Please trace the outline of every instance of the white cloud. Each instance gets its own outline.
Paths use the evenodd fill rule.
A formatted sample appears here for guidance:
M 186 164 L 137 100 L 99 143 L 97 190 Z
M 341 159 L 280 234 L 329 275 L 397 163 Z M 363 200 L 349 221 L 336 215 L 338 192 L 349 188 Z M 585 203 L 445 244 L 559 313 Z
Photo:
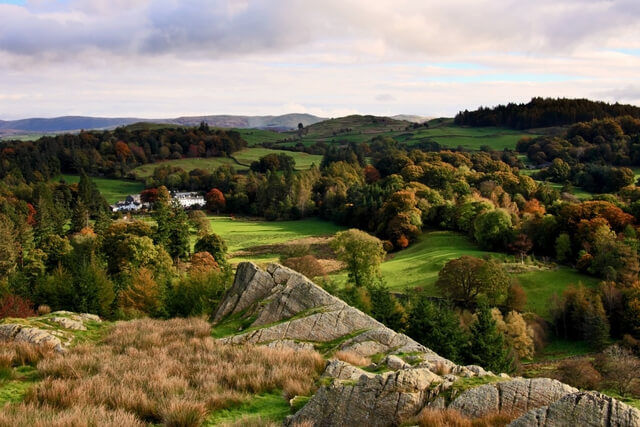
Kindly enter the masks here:
M 0 4 L 0 118 L 40 115 L 81 114 L 155 116 L 214 113 L 265 114 L 301 111 L 332 117 L 355 112 L 378 113 L 453 114 L 461 109 L 512 101 L 525 101 L 532 96 L 593 96 L 638 103 L 640 56 L 615 50 L 640 48 L 640 3 L 635 0 L 539 0 L 533 3 L 514 0 L 450 0 L 446 2 L 411 0 L 324 0 L 320 2 L 293 0 L 29 0 L 24 7 Z

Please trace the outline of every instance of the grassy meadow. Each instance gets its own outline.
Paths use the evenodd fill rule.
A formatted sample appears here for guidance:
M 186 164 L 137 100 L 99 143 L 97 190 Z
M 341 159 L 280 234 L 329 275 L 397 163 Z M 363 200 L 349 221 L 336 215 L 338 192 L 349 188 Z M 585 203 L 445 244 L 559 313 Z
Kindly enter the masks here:
M 286 154 L 294 158 L 297 170 L 305 170 L 310 168 L 312 164 L 319 166 L 323 156 L 309 154 L 300 152 L 294 152 L 283 150 L 274 150 L 257 147 L 245 149 L 235 153 L 230 157 L 190 158 L 186 158 L 174 160 L 169 160 L 151 164 L 142 165 L 132 170 L 132 174 L 139 179 L 144 179 L 153 175 L 154 170 L 158 167 L 168 165 L 174 167 L 179 167 L 188 172 L 195 169 L 204 169 L 210 171 L 224 165 L 232 166 L 238 172 L 248 171 L 252 162 L 258 160 L 262 157 L 268 154 Z
M 407 122 L 390 119 L 371 118 L 370 116 L 358 116 L 354 115 L 325 121 L 309 126 L 302 139 L 298 140 L 295 132 L 289 132 L 282 135 L 296 140 L 283 142 L 277 145 L 286 146 L 294 146 L 298 141 L 308 146 L 318 142 L 330 143 L 343 142 L 368 142 L 376 136 L 388 136 L 409 145 L 414 145 L 422 142 L 435 141 L 444 147 L 453 148 L 462 147 L 469 150 L 478 150 L 485 145 L 497 150 L 502 150 L 506 148 L 515 148 L 517 141 L 524 136 L 534 136 L 530 133 L 505 128 L 489 127 L 475 128 L 458 126 L 454 125 L 452 119 L 436 119 L 429 122 L 429 127 L 411 128 L 407 129 Z
M 107 202 L 112 204 L 125 199 L 127 195 L 136 194 L 140 193 L 144 189 L 144 185 L 142 183 L 135 181 L 91 177 L 91 179 L 96 185 Z M 72 175 L 64 174 L 57 179 L 64 179 L 65 182 L 70 183 L 75 183 L 79 182 L 80 178 L 78 175 Z

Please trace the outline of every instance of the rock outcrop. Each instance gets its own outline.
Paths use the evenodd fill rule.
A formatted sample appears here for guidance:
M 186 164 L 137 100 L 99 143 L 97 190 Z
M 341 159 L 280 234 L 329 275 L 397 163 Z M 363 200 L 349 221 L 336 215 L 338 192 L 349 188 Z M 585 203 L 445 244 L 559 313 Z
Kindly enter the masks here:
M 504 381 L 480 386 L 465 391 L 452 401 L 448 408 L 457 410 L 464 415 L 472 418 L 477 417 L 482 417 L 491 413 L 501 412 L 519 416 L 534 408 L 538 408 L 552 403 L 566 395 L 577 392 L 578 390 L 556 380 L 545 378 L 524 379 L 520 378 L 509 381 Z
M 594 392 L 580 392 L 567 395 L 549 405 L 531 411 L 512 422 L 509 426 L 516 427 L 548 427 L 563 426 L 598 427 L 603 426 L 636 427 L 640 426 L 640 411 L 633 408 L 608 396 Z
M 101 322 L 101 319 L 97 316 L 85 313 L 79 314 L 63 311 L 59 311 L 51 314 L 39 317 L 21 320 L 22 319 L 13 319 L 6 323 L 0 324 L 0 341 L 8 341 L 23 342 L 38 345 L 49 346 L 58 352 L 64 352 L 66 347 L 73 341 L 73 332 L 87 330 L 87 322 Z
M 233 286 L 226 295 L 214 317 L 214 324 L 230 316 L 256 317 L 248 331 L 226 338 L 227 342 L 238 344 L 250 343 L 263 344 L 286 341 L 289 347 L 291 342 L 334 343 L 337 349 L 349 350 L 364 356 L 392 352 L 418 352 L 422 354 L 425 361 L 432 363 L 439 362 L 453 366 L 454 364 L 406 336 L 390 329 L 359 310 L 352 307 L 327 292 L 297 272 L 277 264 L 270 264 L 265 272 L 255 264 L 248 262 L 239 264 Z
M 240 344 L 249 343 L 306 350 L 314 348 L 329 356 L 342 349 L 363 356 L 371 356 L 376 362 L 364 369 L 339 360 L 329 360 L 318 390 L 298 412 L 287 419 L 285 424 L 290 426 L 309 421 L 315 426 L 391 426 L 413 417 L 425 408 L 437 409 L 452 408 L 471 418 L 499 412 L 515 417 L 512 426 L 640 426 L 640 411 L 613 399 L 596 393 L 585 393 L 555 380 L 542 378 L 535 379 L 511 378 L 506 374 L 495 375 L 478 366 L 458 366 L 404 335 L 394 331 L 328 293 L 299 273 L 276 264 L 270 264 L 265 272 L 252 263 L 240 263 L 234 283 L 214 316 L 216 324 L 243 325 L 236 333 L 221 339 L 226 342 Z

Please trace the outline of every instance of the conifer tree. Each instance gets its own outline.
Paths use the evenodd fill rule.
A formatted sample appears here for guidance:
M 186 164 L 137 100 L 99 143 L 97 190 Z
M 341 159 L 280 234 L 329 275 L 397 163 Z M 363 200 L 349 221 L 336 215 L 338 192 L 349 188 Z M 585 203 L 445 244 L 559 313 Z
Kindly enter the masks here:
M 468 357 L 470 363 L 479 365 L 496 373 L 505 372 L 509 373 L 515 369 L 514 360 L 510 350 L 507 346 L 503 335 L 498 331 L 496 323 L 491 314 L 489 307 L 484 303 L 479 306 L 477 313 L 477 320 L 472 324 L 470 329 L 471 341 Z

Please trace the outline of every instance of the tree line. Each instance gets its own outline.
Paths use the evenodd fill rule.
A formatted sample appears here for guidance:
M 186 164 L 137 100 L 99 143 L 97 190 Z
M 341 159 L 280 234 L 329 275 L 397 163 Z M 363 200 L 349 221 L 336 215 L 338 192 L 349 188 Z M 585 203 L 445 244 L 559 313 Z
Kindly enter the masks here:
M 481 107 L 474 111 L 461 111 L 455 117 L 454 124 L 469 126 L 487 126 L 508 127 L 516 129 L 526 129 L 569 125 L 580 122 L 588 122 L 594 120 L 628 115 L 635 118 L 640 118 L 640 107 L 618 103 L 612 104 L 584 99 L 548 98 L 534 97 L 527 103 L 500 105 L 491 108 L 487 107 Z

